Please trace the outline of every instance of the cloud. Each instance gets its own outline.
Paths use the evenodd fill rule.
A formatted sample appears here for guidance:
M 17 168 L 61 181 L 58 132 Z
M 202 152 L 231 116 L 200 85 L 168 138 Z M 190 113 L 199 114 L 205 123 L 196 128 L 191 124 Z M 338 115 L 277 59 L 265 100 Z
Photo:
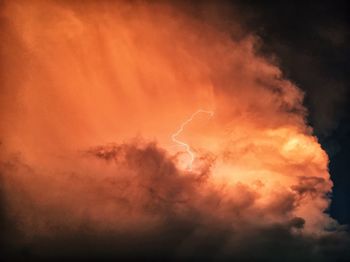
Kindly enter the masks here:
M 1 217 L 6 232 L 3 241 L 5 258 L 12 259 L 114 258 L 179 260 L 188 259 L 217 260 L 235 259 L 242 260 L 331 260 L 345 255 L 348 238 L 343 228 L 326 214 L 332 185 L 327 168 L 328 159 L 305 120 L 307 110 L 302 106 L 304 94 L 295 84 L 284 78 L 281 70 L 267 58 L 256 54 L 257 37 L 243 31 L 237 17 L 235 38 L 230 36 L 203 13 L 191 16 L 173 3 L 129 3 L 113 2 L 89 3 L 14 1 L 4 4 L 5 35 L 7 40 L 1 44 L 6 49 L 2 63 L 6 66 L 3 103 L 0 113 L 4 120 L 1 125 L 1 180 Z M 171 137 L 181 124 L 199 109 L 216 111 L 210 120 L 201 115 L 196 116 L 177 137 L 188 144 L 195 157 L 192 171 L 186 168 L 190 159 L 187 151 L 172 142 Z
M 304 181 L 292 188 L 297 194 L 279 193 L 274 202 L 262 208 L 257 203 L 262 197 L 253 186 L 239 183 L 231 187 L 217 186 L 211 182 L 212 175 L 205 167 L 203 172 L 185 173 L 177 168 L 174 159 L 154 143 L 137 143 L 133 142 L 128 144 L 100 146 L 89 149 L 81 158 L 90 169 L 94 169 L 92 174 L 80 173 L 73 174 L 69 173 L 55 174 L 56 179 L 48 178 L 49 174 L 39 175 L 18 160 L 2 165 L 3 175 L 13 177 L 6 179 L 4 190 L 8 198 L 6 216 L 17 221 L 18 231 L 9 232 L 14 237 L 7 242 L 8 248 L 5 254 L 13 258 L 39 259 L 62 259 L 66 257 L 95 259 L 99 258 L 114 259 L 118 258 L 131 259 L 185 259 L 224 260 L 228 259 L 257 260 L 283 259 L 290 261 L 297 259 L 308 261 L 332 260 L 346 247 L 340 246 L 348 241 L 346 233 L 334 231 L 324 232 L 320 235 L 308 234 L 303 231 L 307 222 L 304 218 L 286 215 L 294 212 L 310 183 L 315 183 L 312 179 Z M 277 223 L 265 218 L 269 215 L 285 217 Z

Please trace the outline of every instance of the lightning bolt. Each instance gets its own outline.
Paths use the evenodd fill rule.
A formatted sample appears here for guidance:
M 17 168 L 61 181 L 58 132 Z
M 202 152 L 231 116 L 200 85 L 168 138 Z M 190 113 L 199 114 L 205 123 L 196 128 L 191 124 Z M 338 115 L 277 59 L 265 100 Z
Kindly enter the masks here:
M 192 165 L 195 158 L 195 156 L 191 149 L 189 145 L 183 141 L 178 140 L 177 137 L 180 133 L 182 133 L 186 125 L 192 121 L 196 116 L 197 115 L 202 113 L 209 114 L 211 118 L 214 114 L 214 112 L 212 111 L 202 110 L 198 110 L 189 117 L 191 118 L 189 118 L 182 123 L 177 131 L 173 134 L 172 134 L 171 138 L 173 142 L 185 148 L 186 151 L 190 157 L 190 161 L 188 166 L 188 170 L 191 171 L 192 171 Z

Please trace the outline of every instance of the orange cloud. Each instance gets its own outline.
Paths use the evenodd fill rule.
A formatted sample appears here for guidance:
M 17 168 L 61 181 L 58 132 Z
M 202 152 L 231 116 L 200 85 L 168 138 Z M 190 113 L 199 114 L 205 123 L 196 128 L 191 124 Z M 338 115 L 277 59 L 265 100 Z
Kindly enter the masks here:
M 97 2 L 7 1 L 2 9 L 2 65 L 3 95 L 1 101 L 2 180 L 7 215 L 14 220 L 21 238 L 59 239 L 63 236 L 84 235 L 107 236 L 108 242 L 99 252 L 112 245 L 119 253 L 128 246 L 138 247 L 131 239 L 138 239 L 145 245 L 141 253 L 172 254 L 177 257 L 197 255 L 199 249 L 205 257 L 248 256 L 250 247 L 269 247 L 281 239 L 286 241 L 282 250 L 296 247 L 302 249 L 306 257 L 312 256 L 312 245 L 319 246 L 322 238 L 335 236 L 324 228 L 339 226 L 325 212 L 328 206 L 332 184 L 328 171 L 328 158 L 305 121 L 306 110 L 303 105 L 303 93 L 297 86 L 285 78 L 278 66 L 256 53 L 257 37 L 241 33 L 238 19 L 231 35 L 221 30 L 206 17 L 191 17 L 176 6 L 163 3 L 152 4 L 105 1 Z M 175 144 L 172 136 L 191 115 L 199 109 L 215 112 L 211 119 L 202 114 L 191 120 L 176 138 L 188 144 L 194 154 L 193 169 L 185 169 L 189 159 L 185 148 Z M 144 244 L 145 238 L 156 240 L 155 246 Z M 270 257 L 266 252 L 258 251 L 259 255 Z M 267 241 L 248 240 L 261 237 Z M 39 248 L 34 243 L 34 254 Z

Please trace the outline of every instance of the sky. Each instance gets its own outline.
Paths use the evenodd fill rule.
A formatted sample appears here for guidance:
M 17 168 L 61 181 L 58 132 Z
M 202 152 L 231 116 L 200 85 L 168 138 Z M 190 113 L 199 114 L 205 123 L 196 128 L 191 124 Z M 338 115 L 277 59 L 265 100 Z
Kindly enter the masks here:
M 1 36 L 0 169 L 0 199 L 1 259 L 6 261 L 21 260 L 105 259 L 182 261 L 187 260 L 220 261 L 348 261 L 350 252 L 349 167 L 349 88 L 348 59 L 349 55 L 348 8 L 346 1 L 319 2 L 277 1 L 64 1 L 15 0 L 1 2 Z

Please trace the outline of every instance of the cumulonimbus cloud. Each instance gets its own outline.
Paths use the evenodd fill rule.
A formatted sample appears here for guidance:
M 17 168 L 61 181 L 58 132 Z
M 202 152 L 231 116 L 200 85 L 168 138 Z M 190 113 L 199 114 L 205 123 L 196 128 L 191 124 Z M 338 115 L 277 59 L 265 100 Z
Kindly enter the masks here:
M 303 94 L 298 87 L 284 77 L 278 66 L 254 51 L 260 40 L 241 30 L 238 16 L 227 32 L 200 13 L 192 17 L 174 4 L 128 3 L 104 1 L 98 3 L 21 1 L 11 1 L 4 4 L 2 34 L 3 91 L 1 113 L 2 169 L 2 210 L 3 224 L 7 225 L 6 235 L 7 256 L 30 257 L 78 256 L 180 259 L 190 258 L 213 259 L 239 258 L 249 260 L 283 258 L 294 262 L 297 258 L 319 260 L 333 258 L 343 252 L 347 237 L 338 224 L 326 214 L 332 185 L 328 171 L 328 158 L 305 121 L 306 110 L 303 106 Z M 189 159 L 184 149 L 174 143 L 171 137 L 186 119 L 199 109 L 214 111 L 213 118 L 197 115 L 178 136 L 189 145 L 195 156 L 192 171 L 185 168 Z M 279 251 L 268 252 L 278 245 Z

